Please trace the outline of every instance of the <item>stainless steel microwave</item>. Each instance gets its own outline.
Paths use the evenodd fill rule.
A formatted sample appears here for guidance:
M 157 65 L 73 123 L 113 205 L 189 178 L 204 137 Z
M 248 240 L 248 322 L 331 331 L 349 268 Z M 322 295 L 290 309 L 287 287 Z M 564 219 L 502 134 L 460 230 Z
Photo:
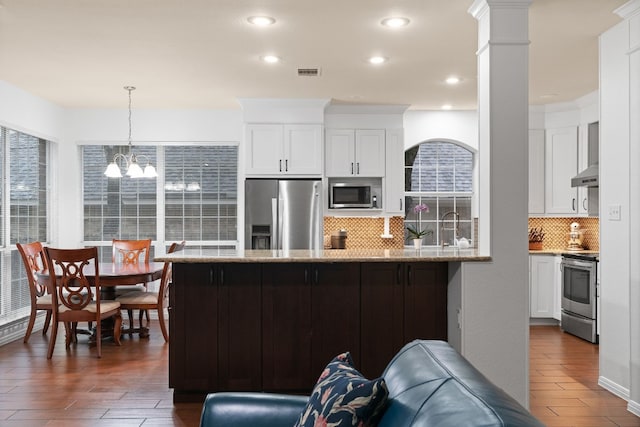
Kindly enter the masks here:
M 362 209 L 373 209 L 380 208 L 380 187 L 370 182 L 364 181 L 360 182 L 352 181 L 346 182 L 330 182 L 329 187 L 329 208 L 334 209 Z

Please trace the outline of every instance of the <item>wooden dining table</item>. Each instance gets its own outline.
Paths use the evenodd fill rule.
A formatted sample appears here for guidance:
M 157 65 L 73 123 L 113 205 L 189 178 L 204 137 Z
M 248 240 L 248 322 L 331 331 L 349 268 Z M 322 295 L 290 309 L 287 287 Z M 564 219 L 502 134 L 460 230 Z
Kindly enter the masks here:
M 164 262 L 155 262 L 132 264 L 113 263 L 99 262 L 100 291 L 102 300 L 114 300 L 116 296 L 116 288 L 119 286 L 128 286 L 145 283 L 149 283 L 161 279 L 164 266 Z M 102 328 L 101 334 L 103 338 L 113 336 L 113 319 L 106 319 L 101 322 Z M 142 337 L 148 337 L 148 328 L 141 325 L 139 328 L 129 329 L 123 329 L 122 334 L 127 334 L 137 332 Z M 50 283 L 50 276 L 48 270 L 39 273 L 39 275 L 48 288 L 50 293 L 55 291 Z M 84 271 L 85 276 L 93 285 L 95 276 L 95 269 L 94 265 L 88 265 Z M 56 274 L 58 278 L 61 276 Z

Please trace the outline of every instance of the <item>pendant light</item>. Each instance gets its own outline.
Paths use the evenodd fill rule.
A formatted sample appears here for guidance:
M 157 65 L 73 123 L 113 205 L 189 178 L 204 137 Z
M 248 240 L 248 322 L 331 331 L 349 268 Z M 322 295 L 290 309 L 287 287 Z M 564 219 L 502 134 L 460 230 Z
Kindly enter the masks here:
M 129 101 L 128 108 L 128 121 L 129 127 L 128 140 L 129 154 L 125 155 L 121 153 L 115 153 L 113 160 L 107 167 L 104 173 L 108 178 L 121 178 L 122 174 L 119 166 L 117 162 L 120 157 L 125 160 L 126 175 L 132 178 L 154 178 L 158 176 L 156 169 L 151 163 L 148 157 L 144 155 L 136 155 L 133 150 L 131 134 L 132 125 L 131 118 L 132 111 L 131 108 L 131 92 L 137 88 L 130 86 L 125 86 L 124 89 L 128 91 L 128 97 Z M 144 172 L 137 160 L 143 158 L 147 160 Z

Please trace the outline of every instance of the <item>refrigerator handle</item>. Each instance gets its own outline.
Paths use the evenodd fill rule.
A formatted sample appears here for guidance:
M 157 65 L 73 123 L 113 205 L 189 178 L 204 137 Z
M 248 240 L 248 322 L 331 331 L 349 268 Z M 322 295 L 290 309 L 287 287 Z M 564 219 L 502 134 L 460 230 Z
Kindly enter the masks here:
M 271 198 L 271 211 L 272 209 L 271 216 L 272 220 L 271 229 L 271 235 L 273 236 L 273 240 L 271 244 L 271 249 L 280 249 L 281 235 L 281 230 L 278 223 L 279 216 L 278 215 L 278 198 Z
M 311 229 L 312 240 L 310 249 L 314 249 L 318 250 L 323 248 L 323 220 L 322 213 L 321 190 L 321 182 L 315 182 L 313 185 L 312 214 L 313 217 L 311 223 L 312 231 Z

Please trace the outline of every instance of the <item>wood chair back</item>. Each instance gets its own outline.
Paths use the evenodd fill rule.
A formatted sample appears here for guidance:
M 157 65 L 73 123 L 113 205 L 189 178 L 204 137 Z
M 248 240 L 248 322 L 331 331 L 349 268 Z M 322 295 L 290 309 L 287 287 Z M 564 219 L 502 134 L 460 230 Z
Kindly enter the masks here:
M 172 269 L 172 262 L 165 262 L 161 279 L 160 286 L 158 293 L 159 294 L 158 303 L 161 307 L 163 302 L 168 296 L 168 291 L 169 285 L 171 281 Z M 182 251 L 185 247 L 186 244 L 184 240 L 182 242 L 176 243 L 172 243 L 168 249 L 167 253 L 172 253 Z
M 69 348 L 71 342 L 75 341 L 77 322 L 86 321 L 96 321 L 96 345 L 99 357 L 101 357 L 101 322 L 103 318 L 114 316 L 116 320 L 114 327 L 114 341 L 119 345 L 119 331 L 121 323 L 120 304 L 114 301 L 101 302 L 100 293 L 100 283 L 98 253 L 97 247 L 93 247 L 74 249 L 61 249 L 45 247 L 44 251 L 49 273 L 49 282 L 53 289 L 52 296 L 54 327 L 49 345 L 49 350 L 47 358 L 51 358 L 55 344 L 58 322 L 64 323 L 66 332 L 66 347 Z
M 46 285 L 39 281 L 37 273 L 45 270 L 46 262 L 43 249 L 41 242 L 36 241 L 24 244 L 17 243 L 16 246 L 21 255 L 28 279 L 31 299 L 32 304 L 35 304 L 38 297 L 44 296 L 47 292 Z
M 112 244 L 112 263 L 133 264 L 137 264 L 143 262 L 148 265 L 150 259 L 151 239 L 135 240 L 125 240 L 113 239 Z
M 51 320 L 52 314 L 52 306 L 51 297 L 45 283 L 39 279 L 38 272 L 45 270 L 46 262 L 42 244 L 38 241 L 23 244 L 19 243 L 16 244 L 24 265 L 28 283 L 30 295 L 31 310 L 29 319 L 23 342 L 27 343 L 29 339 L 34 326 L 38 309 L 46 311 L 46 316 L 42 332 L 46 336 Z

